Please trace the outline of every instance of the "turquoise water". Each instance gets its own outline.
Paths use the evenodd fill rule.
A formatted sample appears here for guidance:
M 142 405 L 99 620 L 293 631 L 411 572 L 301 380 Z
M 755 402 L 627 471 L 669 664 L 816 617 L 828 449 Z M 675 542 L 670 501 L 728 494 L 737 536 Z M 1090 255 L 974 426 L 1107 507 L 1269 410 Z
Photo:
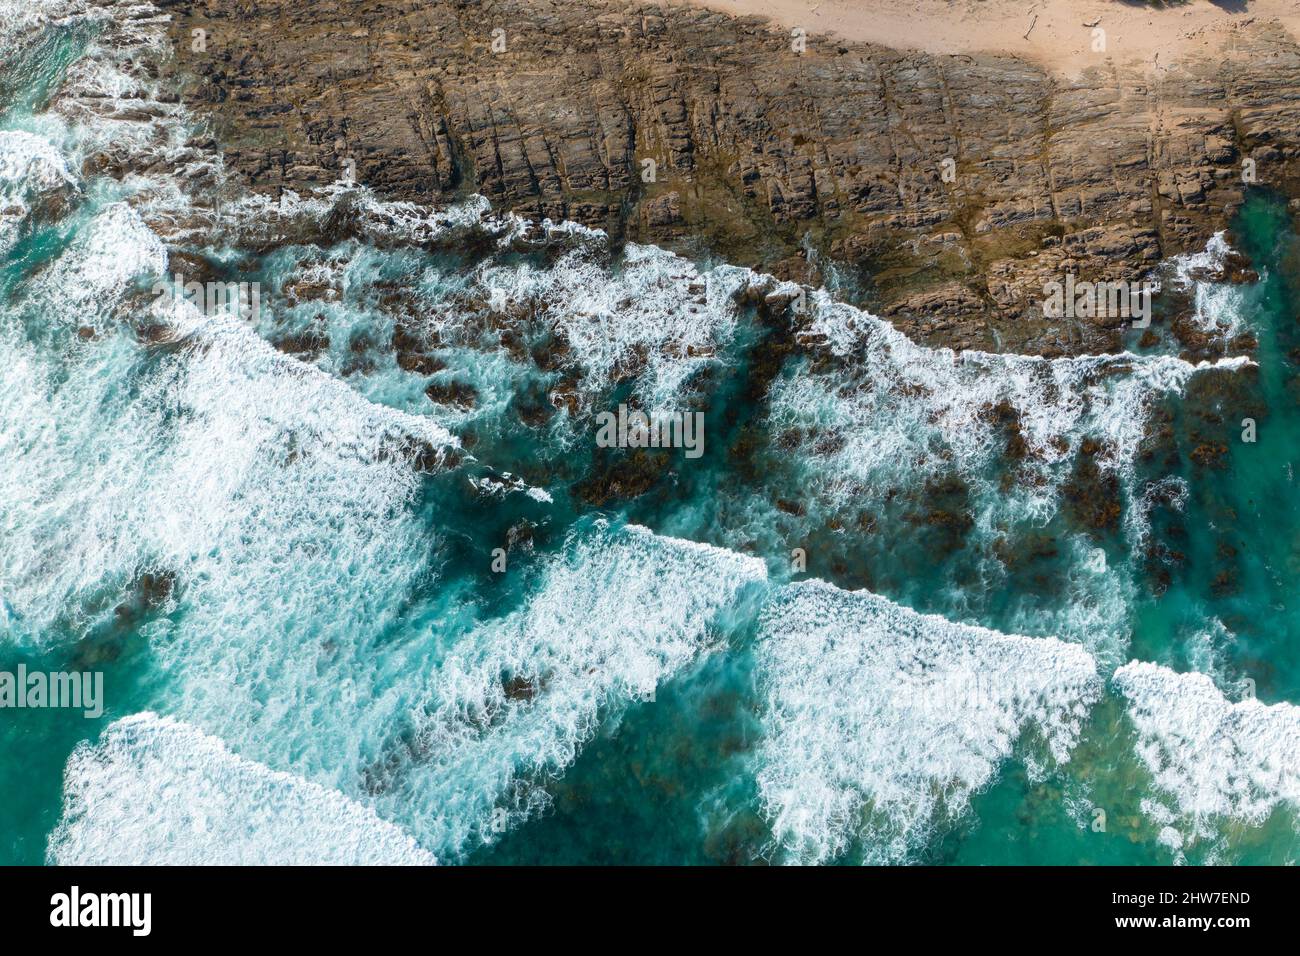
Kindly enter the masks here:
M 1254 193 L 1227 236 L 1261 274 L 1257 284 L 1198 286 L 1208 323 L 1241 324 L 1257 342 L 1218 347 L 1203 367 L 1180 358 L 1166 315 L 1156 340 L 1123 356 L 1050 361 L 922 350 L 866 313 L 819 292 L 801 314 L 764 300 L 777 283 L 722 263 L 689 262 L 648 246 L 613 251 L 601 234 L 501 220 L 473 200 L 447 214 L 382 203 L 361 188 L 272 205 L 227 195 L 221 223 L 200 241 L 176 228 L 200 202 L 174 159 L 194 123 L 179 107 L 145 119 L 108 109 L 88 89 L 149 103 L 150 23 L 29 22 L 3 6 L 5 31 L 0 226 L 0 669 L 102 670 L 108 709 L 96 721 L 67 710 L 6 710 L 0 720 L 0 863 L 315 859 L 346 843 L 351 861 L 498 863 L 1048 863 L 1293 862 L 1300 779 L 1300 664 L 1293 639 L 1300 525 L 1293 502 L 1300 241 L 1282 198 Z M 625 404 L 704 414 L 704 454 L 596 447 L 595 414 Z M 257 317 L 158 307 L 149 291 L 175 253 L 200 256 L 218 279 L 260 285 Z M 157 148 L 166 161 L 124 178 L 95 157 Z

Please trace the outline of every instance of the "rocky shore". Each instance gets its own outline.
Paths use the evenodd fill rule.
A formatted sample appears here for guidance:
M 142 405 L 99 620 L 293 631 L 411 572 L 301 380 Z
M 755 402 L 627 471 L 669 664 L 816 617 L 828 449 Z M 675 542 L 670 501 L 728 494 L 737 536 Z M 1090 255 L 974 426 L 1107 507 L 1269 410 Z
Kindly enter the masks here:
M 802 53 L 784 27 L 692 7 L 589 0 L 256 0 L 158 0 L 172 19 L 175 84 L 182 101 L 207 117 L 239 189 L 303 192 L 351 173 L 385 197 L 440 203 L 477 191 L 501 209 L 599 226 L 615 237 L 725 258 L 803 282 L 823 283 L 828 260 L 862 284 L 854 296 L 924 344 L 1054 355 L 1116 349 L 1122 320 L 1044 317 L 1042 285 L 1068 271 L 1084 279 L 1136 281 L 1167 256 L 1202 248 L 1242 201 L 1248 159 L 1257 184 L 1300 197 L 1300 44 L 1281 24 L 1243 17 L 1231 32 L 1231 47 L 1144 73 L 1115 67 L 1106 58 L 1074 80 L 1011 56 L 928 55 L 809 34 Z

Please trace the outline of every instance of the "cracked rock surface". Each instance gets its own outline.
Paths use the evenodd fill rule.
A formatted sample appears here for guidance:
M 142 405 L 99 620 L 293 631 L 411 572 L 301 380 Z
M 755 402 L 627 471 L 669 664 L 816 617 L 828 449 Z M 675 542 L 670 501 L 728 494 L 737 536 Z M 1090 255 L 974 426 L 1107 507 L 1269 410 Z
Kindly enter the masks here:
M 1233 50 L 1167 65 L 1151 75 L 1116 68 L 1103 58 L 1078 80 L 1063 80 L 1013 56 L 922 55 L 810 34 L 804 54 L 793 52 L 788 34 L 762 21 L 683 6 L 576 0 L 159 0 L 174 21 L 176 83 L 184 101 L 209 117 L 228 164 L 248 188 L 273 194 L 332 182 L 353 162 L 358 179 L 387 197 L 442 204 L 471 191 L 531 218 L 574 219 L 622 238 L 715 255 L 801 281 L 821 282 L 828 257 L 865 281 L 860 300 L 925 344 L 1058 355 L 1119 348 L 1118 320 L 1044 317 L 1042 285 L 1070 270 L 1083 279 L 1137 281 L 1166 256 L 1201 248 L 1243 199 L 1243 160 L 1252 159 L 1257 182 L 1300 197 L 1300 45 L 1277 23 L 1246 21 L 1233 32 Z M 205 51 L 190 42 L 194 29 L 207 30 Z

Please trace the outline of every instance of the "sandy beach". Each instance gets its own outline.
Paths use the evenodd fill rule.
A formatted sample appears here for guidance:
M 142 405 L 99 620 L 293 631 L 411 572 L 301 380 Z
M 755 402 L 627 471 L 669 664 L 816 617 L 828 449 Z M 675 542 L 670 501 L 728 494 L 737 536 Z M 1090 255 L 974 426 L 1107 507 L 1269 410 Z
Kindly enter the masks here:
M 1171 62 L 1206 56 L 1231 55 L 1233 33 L 1243 27 L 1277 20 L 1296 37 L 1300 37 L 1300 4 L 1295 0 L 1199 0 L 1164 8 L 1132 5 L 1110 0 L 901 0 L 689 0 L 694 4 L 733 14 L 764 16 L 787 28 L 803 27 L 810 37 L 825 35 L 941 54 L 1008 53 L 1027 58 L 1059 74 L 1071 77 L 1097 65 L 1144 67 L 1154 71 Z

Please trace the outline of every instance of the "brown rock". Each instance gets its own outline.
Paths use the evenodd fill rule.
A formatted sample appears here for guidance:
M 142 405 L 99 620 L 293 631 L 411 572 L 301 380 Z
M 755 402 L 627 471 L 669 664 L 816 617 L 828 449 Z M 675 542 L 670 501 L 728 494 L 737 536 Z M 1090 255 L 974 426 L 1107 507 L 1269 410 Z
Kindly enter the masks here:
M 703 9 L 609 0 L 427 0 L 349 0 L 325 5 L 294 0 L 160 0 L 173 19 L 176 84 L 186 102 L 210 113 L 229 167 L 252 189 L 273 195 L 332 181 L 351 158 L 360 181 L 389 197 L 442 204 L 470 190 L 531 218 L 567 218 L 607 229 L 615 237 L 707 248 L 736 263 L 769 269 L 794 257 L 807 235 L 823 254 L 870 272 L 876 285 L 871 302 L 919 339 L 935 344 L 1060 354 L 1120 347 L 1115 322 L 1049 319 L 1042 314 L 1043 283 L 1072 271 L 1082 280 L 1140 280 L 1161 258 L 1201 246 L 1241 202 L 1240 159 L 1255 155 L 1266 182 L 1295 196 L 1300 187 L 1300 46 L 1275 23 L 1243 23 L 1236 32 L 1238 56 L 1179 62 L 1177 82 L 1152 83 L 1138 71 L 1092 70 L 1069 82 L 1012 56 L 940 56 L 812 37 L 804 57 L 790 53 L 787 34 L 756 18 L 734 18 Z M 190 50 L 190 29 L 202 24 L 217 40 L 204 55 Z M 493 53 L 489 41 L 496 26 L 506 30 L 506 52 Z M 645 159 L 655 160 L 654 182 L 642 181 Z M 942 176 L 950 157 L 956 178 Z

